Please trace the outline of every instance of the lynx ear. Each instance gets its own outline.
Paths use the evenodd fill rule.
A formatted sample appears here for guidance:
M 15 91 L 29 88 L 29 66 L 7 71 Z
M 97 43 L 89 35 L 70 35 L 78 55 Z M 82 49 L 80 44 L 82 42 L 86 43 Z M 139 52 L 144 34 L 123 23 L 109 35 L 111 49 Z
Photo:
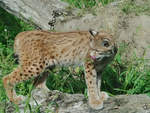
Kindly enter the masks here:
M 98 32 L 92 29 L 89 29 L 90 34 L 94 37 L 95 36 L 99 33 Z

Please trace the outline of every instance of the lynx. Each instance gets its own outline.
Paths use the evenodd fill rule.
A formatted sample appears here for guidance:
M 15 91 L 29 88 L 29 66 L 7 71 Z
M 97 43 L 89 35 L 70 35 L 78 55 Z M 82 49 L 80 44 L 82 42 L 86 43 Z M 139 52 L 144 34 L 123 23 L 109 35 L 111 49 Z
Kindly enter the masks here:
M 103 108 L 103 101 L 108 98 L 107 92 L 100 92 L 101 78 L 101 74 L 105 66 L 111 61 L 112 61 L 117 51 L 117 48 L 113 38 L 109 33 L 102 31 L 98 32 L 91 29 L 88 31 L 63 32 L 51 32 L 39 30 L 31 31 L 26 31 L 18 34 L 15 39 L 14 48 L 15 54 L 19 56 L 19 66 L 12 72 L 8 75 L 3 78 L 3 83 L 9 100 L 17 104 L 22 100 L 21 96 L 17 96 L 14 90 L 14 86 L 18 83 L 29 79 L 33 77 L 36 83 L 38 77 L 39 77 L 40 73 L 43 73 L 43 75 L 38 83 L 34 84 L 36 87 L 47 88 L 45 85 L 45 79 L 47 78 L 48 74 L 43 71 L 48 67 L 62 66 L 83 65 L 85 70 L 85 79 L 88 90 L 88 102 L 91 108 L 95 109 L 99 109 Z

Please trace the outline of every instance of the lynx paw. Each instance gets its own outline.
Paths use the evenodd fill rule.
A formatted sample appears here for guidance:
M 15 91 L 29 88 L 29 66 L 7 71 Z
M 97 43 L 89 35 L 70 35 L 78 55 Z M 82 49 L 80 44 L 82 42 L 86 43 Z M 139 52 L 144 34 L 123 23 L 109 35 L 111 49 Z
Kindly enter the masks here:
M 107 93 L 105 92 L 101 92 L 100 95 L 101 93 L 100 98 L 99 100 L 89 100 L 89 104 L 92 109 L 98 110 L 103 108 L 103 101 L 108 99 L 109 97 Z
M 103 101 L 102 100 L 99 100 L 95 101 L 89 102 L 89 106 L 93 109 L 98 110 L 103 108 Z
M 10 101 L 16 104 L 21 104 L 24 99 L 25 101 L 25 97 L 23 96 L 17 96 L 16 98 L 10 99 Z
M 107 100 L 109 97 L 109 95 L 105 92 L 101 92 L 101 96 L 102 100 Z
M 44 89 L 45 91 L 49 91 L 49 90 L 45 84 L 39 84 L 35 87 L 39 89 Z

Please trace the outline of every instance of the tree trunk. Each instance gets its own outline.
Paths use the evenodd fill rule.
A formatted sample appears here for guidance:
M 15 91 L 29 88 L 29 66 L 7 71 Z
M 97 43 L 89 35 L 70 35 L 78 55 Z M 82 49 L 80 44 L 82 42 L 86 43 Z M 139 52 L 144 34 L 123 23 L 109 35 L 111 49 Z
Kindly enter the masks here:
M 61 0 L 0 0 L 0 7 L 4 8 L 4 9 L 20 18 L 22 18 L 26 20 L 30 20 L 31 21 L 39 27 L 43 29 L 48 29 L 51 27 L 48 24 L 48 23 L 52 18 L 52 14 L 53 10 L 62 10 L 66 8 L 67 6 L 68 8 L 68 4 L 60 1 Z
M 104 108 L 100 110 L 94 110 L 89 107 L 85 98 L 82 94 L 68 94 L 62 93 L 58 91 L 51 91 L 47 92 L 41 89 L 36 89 L 34 90 L 33 90 L 31 99 L 30 100 L 30 104 L 31 108 L 30 111 L 32 111 L 34 113 L 149 113 L 150 111 L 150 98 L 146 95 L 122 95 L 109 98 L 108 100 L 104 102 Z M 13 107 L 13 104 L 8 103 L 4 105 L 0 103 L 0 107 L 3 108 L 5 105 L 6 112 L 7 113 L 11 113 L 15 112 L 16 109 L 14 105 Z M 27 113 L 29 112 L 29 109 L 26 104 L 20 104 L 19 107 L 20 113 L 24 113 L 25 108 Z

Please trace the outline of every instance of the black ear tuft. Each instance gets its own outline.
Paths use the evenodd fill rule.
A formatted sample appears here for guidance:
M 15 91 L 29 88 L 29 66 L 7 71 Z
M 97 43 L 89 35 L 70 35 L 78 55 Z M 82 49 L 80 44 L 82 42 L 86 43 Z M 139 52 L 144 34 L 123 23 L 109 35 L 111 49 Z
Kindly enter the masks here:
M 89 29 L 89 31 L 92 36 L 96 36 L 98 33 L 98 32 L 92 29 Z

